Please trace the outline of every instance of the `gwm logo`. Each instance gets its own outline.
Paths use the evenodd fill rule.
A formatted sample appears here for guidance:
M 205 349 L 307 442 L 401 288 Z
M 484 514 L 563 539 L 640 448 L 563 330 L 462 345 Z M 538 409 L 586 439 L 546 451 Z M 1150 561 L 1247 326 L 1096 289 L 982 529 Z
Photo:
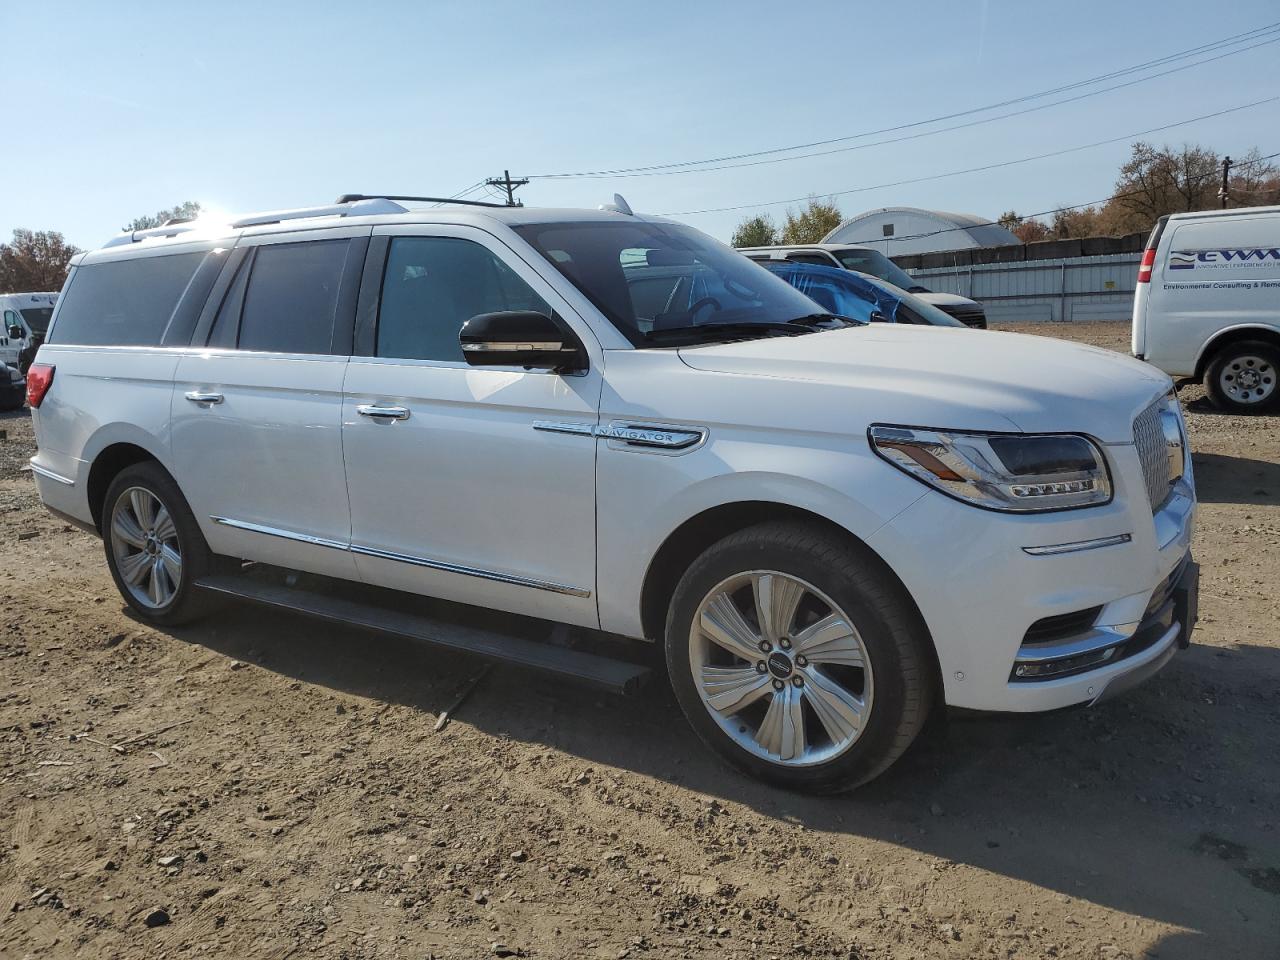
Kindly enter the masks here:
M 1280 266 L 1280 248 L 1236 248 L 1192 251 L 1171 251 L 1168 265 L 1171 270 L 1188 270 L 1198 268 L 1211 268 Z

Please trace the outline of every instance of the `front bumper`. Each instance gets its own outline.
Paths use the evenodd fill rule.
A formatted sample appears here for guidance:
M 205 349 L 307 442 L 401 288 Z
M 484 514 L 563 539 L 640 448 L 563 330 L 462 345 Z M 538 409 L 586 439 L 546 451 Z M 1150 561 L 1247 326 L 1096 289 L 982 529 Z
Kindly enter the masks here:
M 1106 506 L 1036 515 L 1013 515 L 981 510 L 931 491 L 875 534 L 869 543 L 903 579 L 932 634 L 939 661 L 946 704 L 982 711 L 1035 712 L 1094 702 L 1116 694 L 1158 671 L 1188 639 L 1195 612 L 1195 568 L 1189 558 L 1195 506 L 1194 483 L 1187 460 L 1187 471 L 1157 512 L 1151 510 L 1136 449 L 1130 444 L 1107 445 L 1115 498 Z M 1109 655 L 1069 662 L 1061 674 L 1018 678 L 1016 668 L 1047 648 L 1027 643 L 1030 628 L 1046 619 L 1095 610 L 1076 634 L 1061 638 L 1063 653 L 1112 650 Z M 1051 552 L 1060 545 L 1077 545 L 1071 550 Z M 1181 610 L 1185 625 L 1170 614 Z

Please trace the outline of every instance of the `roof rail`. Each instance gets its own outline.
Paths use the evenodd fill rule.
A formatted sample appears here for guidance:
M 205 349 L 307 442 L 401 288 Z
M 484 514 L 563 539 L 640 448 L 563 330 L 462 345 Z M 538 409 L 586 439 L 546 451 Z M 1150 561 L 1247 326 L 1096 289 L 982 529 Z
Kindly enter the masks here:
M 287 220 L 334 216 L 356 216 L 380 214 L 394 214 L 408 212 L 406 208 L 388 198 L 371 198 L 340 199 L 332 205 L 262 212 L 245 216 L 232 221 L 229 226 L 237 228 L 274 223 Z
M 111 247 L 140 242 L 147 239 L 171 237 L 199 229 L 200 225 L 193 222 L 174 223 L 170 222 L 163 226 L 154 228 L 123 233 L 108 240 L 104 247 Z
M 356 202 L 370 200 L 375 200 L 429 202 L 496 208 L 506 208 L 508 204 L 482 201 L 422 196 L 396 195 L 381 195 L 343 194 L 337 198 L 336 203 Z

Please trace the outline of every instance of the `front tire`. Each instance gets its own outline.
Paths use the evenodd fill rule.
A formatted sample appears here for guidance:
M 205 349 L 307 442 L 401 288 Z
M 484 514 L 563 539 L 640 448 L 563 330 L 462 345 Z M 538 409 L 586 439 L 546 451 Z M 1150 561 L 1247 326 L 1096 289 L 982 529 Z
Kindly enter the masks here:
M 1280 350 L 1268 343 L 1257 341 L 1245 341 L 1226 345 L 1214 357 L 1207 368 L 1204 382 L 1209 398 L 1218 408 L 1231 413 L 1262 413 L 1275 411 L 1280 400 Z
M 215 559 L 175 481 L 155 462 L 145 462 L 126 467 L 111 483 L 105 496 L 101 518 L 103 541 L 110 572 L 124 600 L 146 620 L 161 625 L 175 625 L 191 621 L 209 611 L 210 599 L 194 582 L 211 570 Z
M 698 735 L 730 763 L 751 775 L 786 788 L 831 793 L 864 784 L 889 767 L 909 746 L 923 726 L 933 699 L 934 678 L 927 631 L 900 585 L 870 550 L 814 524 L 766 523 L 734 534 L 713 545 L 692 564 L 675 590 L 667 619 L 665 649 L 672 685 L 683 710 Z

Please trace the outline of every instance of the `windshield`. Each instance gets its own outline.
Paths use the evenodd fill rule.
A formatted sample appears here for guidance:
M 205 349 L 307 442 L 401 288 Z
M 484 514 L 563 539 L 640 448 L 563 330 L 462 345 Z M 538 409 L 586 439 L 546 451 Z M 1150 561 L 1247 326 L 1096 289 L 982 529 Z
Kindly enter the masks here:
M 899 301 L 894 318 L 898 323 L 911 323 L 955 327 L 966 327 L 963 323 L 927 301 L 901 288 L 877 278 L 866 277 L 867 282 L 881 289 L 886 295 Z
M 46 334 L 53 311 L 52 306 L 42 308 L 25 308 L 20 311 L 27 325 L 34 334 L 42 337 Z
M 921 286 L 918 282 L 881 253 L 870 249 L 833 250 L 836 257 L 846 269 L 857 271 L 886 281 L 905 290 L 923 291 L 927 292 L 927 288 Z
M 677 334 L 676 339 L 662 338 L 663 344 L 677 344 L 680 331 L 690 331 L 688 342 L 706 341 L 722 325 L 725 339 L 749 336 L 776 333 L 779 326 L 814 316 L 815 303 L 759 265 L 692 228 L 674 224 L 629 220 L 622 222 L 585 222 L 518 225 L 513 229 L 563 274 L 636 346 L 651 346 L 663 330 Z M 791 332 L 806 332 L 801 326 Z

